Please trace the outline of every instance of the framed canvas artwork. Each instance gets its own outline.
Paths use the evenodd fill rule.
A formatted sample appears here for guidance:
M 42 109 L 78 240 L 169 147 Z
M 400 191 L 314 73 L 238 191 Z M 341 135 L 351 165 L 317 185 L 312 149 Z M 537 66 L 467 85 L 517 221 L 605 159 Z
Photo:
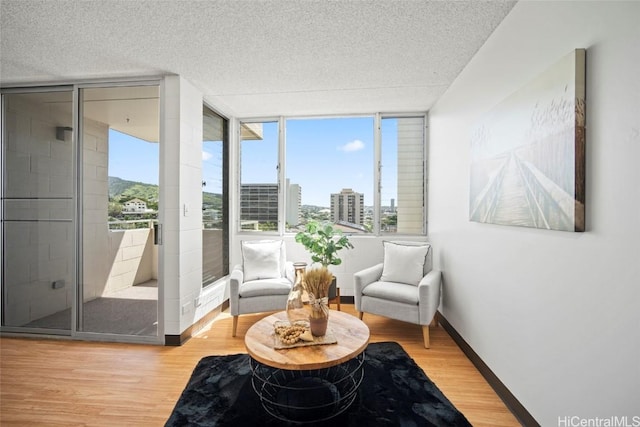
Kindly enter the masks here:
M 585 49 L 577 49 L 536 77 L 484 115 L 474 129 L 471 139 L 470 202 L 469 210 L 470 220 L 476 222 L 580 232 L 585 230 Z

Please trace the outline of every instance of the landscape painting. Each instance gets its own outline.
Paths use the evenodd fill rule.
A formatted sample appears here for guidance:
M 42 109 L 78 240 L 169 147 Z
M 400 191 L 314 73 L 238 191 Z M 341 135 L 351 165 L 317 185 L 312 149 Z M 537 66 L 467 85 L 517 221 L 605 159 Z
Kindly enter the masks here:
M 484 115 L 474 130 L 471 140 L 470 199 L 470 220 L 476 222 L 554 230 L 583 232 L 585 226 L 585 49 L 577 49 L 546 70 Z

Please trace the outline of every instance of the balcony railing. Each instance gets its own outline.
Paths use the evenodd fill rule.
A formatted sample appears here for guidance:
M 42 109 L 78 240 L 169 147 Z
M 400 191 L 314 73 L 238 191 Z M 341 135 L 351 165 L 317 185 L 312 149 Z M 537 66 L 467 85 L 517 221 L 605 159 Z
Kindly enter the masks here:
M 108 229 L 112 231 L 123 230 L 139 229 L 150 228 L 154 228 L 154 224 L 157 224 L 157 219 L 142 219 L 138 220 L 126 220 L 108 221 Z

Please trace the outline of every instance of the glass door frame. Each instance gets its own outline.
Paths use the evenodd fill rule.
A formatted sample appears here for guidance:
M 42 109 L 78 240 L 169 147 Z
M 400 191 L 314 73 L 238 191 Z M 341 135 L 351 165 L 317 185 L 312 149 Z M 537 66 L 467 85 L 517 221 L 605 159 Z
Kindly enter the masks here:
M 5 306 L 7 291 L 5 285 L 5 226 L 4 197 L 7 191 L 5 179 L 6 165 L 5 150 L 8 137 L 6 133 L 6 95 L 11 95 L 68 92 L 71 96 L 72 106 L 71 110 L 72 128 L 76 129 L 75 100 L 75 93 L 74 86 L 70 84 L 60 84 L 62 85 L 14 87 L 1 88 L 0 95 L 0 124 L 2 122 L 0 138 L 2 142 L 2 149 L 0 149 L 0 162 L 2 173 L 0 173 L 0 189 L 2 196 L 2 201 L 0 205 L 0 216 L 3 220 L 0 229 L 0 279 L 3 283 L 0 309 L 1 319 L 0 323 L 3 332 L 47 335 L 56 336 L 71 336 L 75 327 L 75 304 L 71 304 L 70 317 L 70 329 L 4 325 L 5 319 Z M 76 158 L 77 152 L 77 140 L 74 131 L 71 140 L 72 185 L 73 185 L 71 201 L 72 211 L 76 213 L 77 197 L 76 188 L 77 178 Z M 73 258 L 71 262 L 72 286 L 71 293 L 74 302 L 76 298 L 77 286 L 77 249 L 74 243 Z M 72 221 L 72 230 L 76 232 L 78 219 L 74 217 Z
M 84 89 L 103 89 L 119 87 L 148 86 L 158 86 L 158 111 L 159 153 L 159 186 L 162 182 L 164 151 L 163 135 L 164 113 L 164 80 L 160 78 L 139 79 L 141 80 L 132 79 L 117 81 L 95 81 L 81 83 L 74 85 L 74 136 L 78 142 L 76 171 L 79 177 L 76 179 L 77 191 L 76 213 L 77 217 L 76 239 L 77 275 L 74 304 L 76 310 L 73 321 L 75 325 L 72 331 L 72 336 L 85 340 L 122 342 L 164 344 L 164 291 L 163 268 L 163 246 L 160 240 L 158 244 L 158 276 L 157 280 L 158 292 L 156 320 L 157 324 L 156 336 L 126 335 L 111 333 L 81 331 L 83 316 L 83 293 L 81 288 L 84 282 L 83 247 L 83 234 L 84 216 L 82 203 L 83 185 L 83 150 L 79 148 L 83 146 L 83 101 L 79 92 Z M 162 200 L 159 200 L 158 222 L 160 229 L 163 223 Z
M 16 93 L 31 93 L 63 91 L 72 91 L 72 138 L 73 198 L 75 244 L 73 265 L 74 282 L 72 288 L 72 297 L 74 302 L 71 306 L 71 331 L 55 329 L 31 328 L 1 325 L 1 332 L 30 335 L 34 334 L 68 336 L 75 339 L 98 341 L 142 343 L 164 344 L 164 289 L 163 248 L 161 239 L 158 243 L 158 266 L 157 331 L 156 336 L 143 336 L 88 332 L 79 331 L 82 312 L 82 294 L 81 290 L 83 273 L 82 258 L 83 251 L 82 238 L 83 215 L 82 208 L 83 172 L 82 164 L 83 158 L 83 145 L 81 124 L 83 115 L 80 94 L 80 89 L 140 86 L 158 86 L 159 178 L 159 186 L 163 181 L 163 168 L 165 155 L 164 132 L 165 102 L 165 91 L 164 80 L 161 76 L 110 80 L 97 80 L 88 82 L 53 85 L 29 85 L 1 88 L 1 95 Z M 0 267 L 0 277 L 4 276 L 5 237 L 4 224 L 0 229 L 0 256 L 2 260 Z M 2 126 L 0 138 L 5 145 L 5 105 L 3 95 L 0 107 Z M 4 171 L 0 175 L 0 190 L 5 194 L 4 166 L 5 158 L 4 147 L 0 152 L 0 163 Z M 159 193 L 158 224 L 162 225 L 164 218 L 162 206 L 162 191 Z M 4 218 L 3 203 L 0 203 L 0 215 Z M 5 288 L 2 287 L 2 306 L 5 301 L 4 295 Z M 1 306 L 0 313 L 4 319 L 5 307 Z

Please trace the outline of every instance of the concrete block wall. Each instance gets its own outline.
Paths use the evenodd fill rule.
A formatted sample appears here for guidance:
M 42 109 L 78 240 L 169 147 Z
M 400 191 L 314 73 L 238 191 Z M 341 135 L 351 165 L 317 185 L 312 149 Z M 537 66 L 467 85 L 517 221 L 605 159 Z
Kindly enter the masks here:
M 83 162 L 83 242 L 83 278 L 82 282 L 83 300 L 86 302 L 101 296 L 106 288 L 112 259 L 105 255 L 110 253 L 110 245 L 108 227 L 108 138 L 109 125 L 85 118 L 83 122 L 83 139 L 84 143 L 82 148 Z
M 71 199 L 51 199 L 56 198 L 69 198 L 73 195 L 72 148 L 71 133 L 65 132 L 65 140 L 56 139 L 56 126 L 71 126 L 71 104 L 54 107 L 55 103 L 46 105 L 35 101 L 38 95 L 8 95 L 6 99 L 6 171 L 5 194 L 7 198 L 16 197 L 32 199 L 6 202 L 5 219 L 22 221 L 5 223 L 6 243 L 5 252 L 6 262 L 5 279 L 6 299 L 4 316 L 6 325 L 19 326 L 69 307 L 72 302 L 73 265 L 73 223 L 59 221 L 73 218 L 73 204 Z M 58 289 L 52 289 L 53 280 L 63 280 L 66 285 Z
M 195 302 L 202 292 L 202 118 L 203 101 L 202 93 L 187 81 L 178 76 L 167 76 L 164 82 L 164 145 L 161 149 L 161 163 L 165 167 L 160 186 L 162 205 L 161 221 L 164 227 L 163 238 L 163 254 L 160 262 L 163 285 L 161 291 L 164 308 L 164 335 L 178 335 L 196 321 Z
M 148 228 L 144 229 L 110 231 L 108 235 L 109 241 L 109 252 L 108 259 L 112 260 L 107 282 L 101 296 L 107 296 L 113 293 L 158 277 L 153 269 L 156 262 L 152 259 L 157 252 L 153 250 L 153 229 Z

